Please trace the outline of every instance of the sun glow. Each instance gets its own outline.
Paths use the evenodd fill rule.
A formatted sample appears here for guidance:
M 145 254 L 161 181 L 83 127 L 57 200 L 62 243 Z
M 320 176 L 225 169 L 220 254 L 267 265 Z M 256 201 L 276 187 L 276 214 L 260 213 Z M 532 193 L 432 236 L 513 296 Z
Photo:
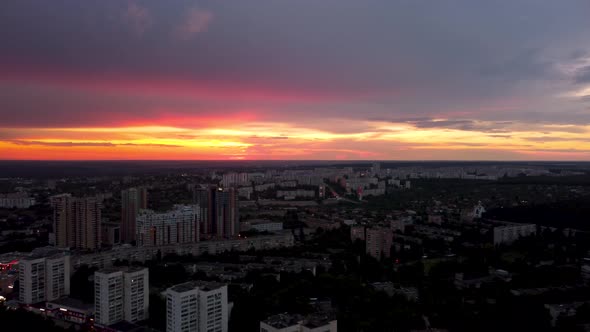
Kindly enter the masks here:
M 364 130 L 342 132 L 295 126 L 282 122 L 255 122 L 223 127 L 198 128 L 158 125 L 140 126 L 72 128 L 0 128 L 6 138 L 0 140 L 0 158 L 5 159 L 336 159 L 340 158 L 351 159 L 381 158 L 386 159 L 421 158 L 428 159 L 433 150 L 461 153 L 487 150 L 499 154 L 516 151 L 525 158 L 539 156 L 577 157 L 590 155 L 590 130 L 589 126 L 555 125 L 521 126 L 517 124 L 507 125 L 501 130 L 489 129 L 493 125 L 480 121 L 474 123 L 473 127 L 463 129 L 444 127 L 446 119 L 437 119 L 424 128 L 412 123 L 370 122 L 362 123 Z

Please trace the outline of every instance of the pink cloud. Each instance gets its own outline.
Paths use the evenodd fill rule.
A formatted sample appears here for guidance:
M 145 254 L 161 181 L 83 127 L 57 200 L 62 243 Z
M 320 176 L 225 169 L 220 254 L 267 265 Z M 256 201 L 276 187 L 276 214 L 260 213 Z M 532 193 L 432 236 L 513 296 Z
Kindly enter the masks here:
M 182 40 L 188 40 L 192 38 L 197 34 L 207 31 L 209 25 L 213 19 L 213 13 L 207 10 L 196 8 L 191 8 L 188 12 L 184 20 L 178 27 L 176 31 L 176 37 Z
M 128 22 L 135 33 L 140 36 L 144 34 L 147 29 L 152 25 L 152 17 L 148 9 L 139 5 L 134 2 L 129 2 L 128 5 L 127 10 L 124 15 L 124 19 Z

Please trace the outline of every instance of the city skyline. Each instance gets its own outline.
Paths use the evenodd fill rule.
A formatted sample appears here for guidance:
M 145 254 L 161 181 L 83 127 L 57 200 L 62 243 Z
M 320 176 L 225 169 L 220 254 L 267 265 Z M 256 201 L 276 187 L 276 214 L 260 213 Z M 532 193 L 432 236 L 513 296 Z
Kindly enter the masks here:
M 552 2 L 502 0 L 491 3 L 467 1 L 369 1 L 343 0 L 275 2 L 266 0 L 236 1 L 104 1 L 83 4 L 69 0 L 49 4 L 36 0 L 9 1 L 0 15 L 4 28 L 0 30 L 0 125 L 0 160 L 448 160 L 590 160 L 590 48 L 590 2 L 579 0 Z

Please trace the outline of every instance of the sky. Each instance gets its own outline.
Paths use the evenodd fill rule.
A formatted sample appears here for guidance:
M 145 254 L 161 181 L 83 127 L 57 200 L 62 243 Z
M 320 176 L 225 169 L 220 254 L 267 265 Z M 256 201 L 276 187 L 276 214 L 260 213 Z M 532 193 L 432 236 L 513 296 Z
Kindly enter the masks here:
M 484 1 L 460 0 L 141 0 L 3 0 L 0 12 L 0 159 L 105 160 L 284 159 L 325 160 L 590 160 L 590 0 L 506 0 Z

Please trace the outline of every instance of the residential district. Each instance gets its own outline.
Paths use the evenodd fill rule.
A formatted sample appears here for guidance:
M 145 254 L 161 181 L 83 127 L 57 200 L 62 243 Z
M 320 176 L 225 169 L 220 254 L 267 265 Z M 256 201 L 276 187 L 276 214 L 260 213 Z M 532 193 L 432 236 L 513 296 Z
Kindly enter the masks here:
M 196 331 L 200 332 L 253 331 L 268 332 L 407 331 L 590 331 L 590 176 L 587 165 L 510 164 L 506 163 L 401 165 L 378 163 L 348 165 L 236 165 L 143 171 L 133 175 L 67 175 L 65 168 L 61 176 L 4 177 L 0 181 L 0 327 L 30 331 Z

